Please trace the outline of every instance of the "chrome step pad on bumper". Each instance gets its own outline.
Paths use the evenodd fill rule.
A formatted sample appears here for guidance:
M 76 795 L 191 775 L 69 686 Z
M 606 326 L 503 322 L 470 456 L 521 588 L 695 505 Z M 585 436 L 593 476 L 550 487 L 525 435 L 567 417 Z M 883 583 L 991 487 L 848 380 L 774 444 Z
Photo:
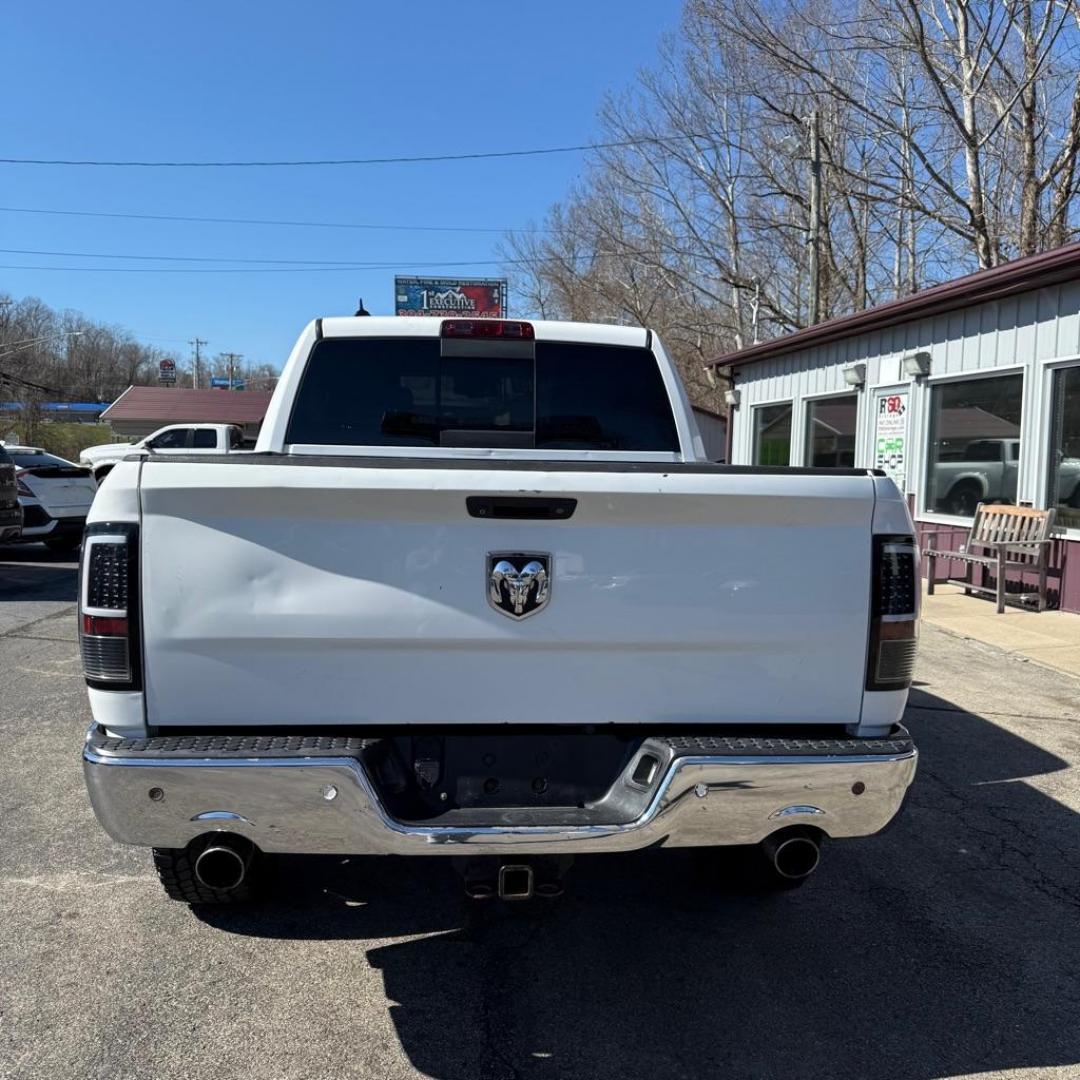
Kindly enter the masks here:
M 653 846 L 701 846 L 751 844 L 788 825 L 812 825 L 833 838 L 868 835 L 881 830 L 897 813 L 916 770 L 917 752 L 910 735 L 899 726 L 886 738 L 812 738 L 712 732 L 652 736 L 613 784 L 635 788 L 635 796 L 619 805 L 636 807 L 631 819 L 614 821 L 589 809 L 541 824 L 521 824 L 511 812 L 471 810 L 468 822 L 446 824 L 400 821 L 386 811 L 364 760 L 380 740 L 348 735 L 281 733 L 168 735 L 137 739 L 112 737 L 92 725 L 84 749 L 84 770 L 94 809 L 103 827 L 118 842 L 178 849 L 202 833 L 221 830 L 244 835 L 267 852 L 346 854 L 507 854 L 510 849 L 540 855 L 632 850 Z M 646 747 L 655 755 L 658 766 L 646 782 L 634 772 Z

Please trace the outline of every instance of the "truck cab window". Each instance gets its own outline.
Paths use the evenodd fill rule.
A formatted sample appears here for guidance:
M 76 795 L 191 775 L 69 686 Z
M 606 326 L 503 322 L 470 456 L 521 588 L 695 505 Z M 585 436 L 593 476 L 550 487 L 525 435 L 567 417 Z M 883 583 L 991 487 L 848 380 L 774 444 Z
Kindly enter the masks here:
M 196 449 L 214 449 L 217 445 L 217 438 L 216 433 L 213 429 L 205 428 L 198 428 L 193 431 L 192 447 Z
M 316 343 L 308 362 L 291 416 L 286 441 L 291 444 L 374 446 L 446 446 L 678 452 L 679 446 L 670 400 L 653 352 L 643 348 L 537 341 L 534 356 L 485 351 L 474 355 L 441 355 L 439 339 L 328 338 Z
M 164 432 L 151 441 L 148 445 L 153 449 L 179 449 L 188 447 L 188 440 L 191 433 L 189 429 L 174 429 Z
M 998 462 L 1002 460 L 1004 451 L 1004 444 L 986 440 L 980 440 L 968 444 L 964 449 L 963 460 L 977 462 Z

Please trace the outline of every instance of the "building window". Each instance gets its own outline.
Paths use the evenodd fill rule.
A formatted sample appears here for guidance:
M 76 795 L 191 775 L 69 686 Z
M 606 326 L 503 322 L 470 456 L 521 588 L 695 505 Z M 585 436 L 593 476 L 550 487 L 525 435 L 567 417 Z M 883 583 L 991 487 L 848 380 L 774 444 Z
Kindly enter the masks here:
M 1057 370 L 1054 375 L 1048 505 L 1057 508 L 1057 523 L 1072 528 L 1080 528 L 1080 366 Z
M 930 437 L 925 507 L 927 511 L 971 518 L 979 502 L 1016 503 L 1020 448 L 1023 376 L 1018 373 L 934 385 L 931 390 Z
M 854 467 L 858 395 L 853 394 L 822 399 L 811 400 L 807 406 L 806 448 L 804 455 L 805 464 L 816 467 Z
M 792 404 L 788 402 L 774 405 L 754 407 L 754 431 L 753 464 L 766 466 L 789 465 L 790 459 Z

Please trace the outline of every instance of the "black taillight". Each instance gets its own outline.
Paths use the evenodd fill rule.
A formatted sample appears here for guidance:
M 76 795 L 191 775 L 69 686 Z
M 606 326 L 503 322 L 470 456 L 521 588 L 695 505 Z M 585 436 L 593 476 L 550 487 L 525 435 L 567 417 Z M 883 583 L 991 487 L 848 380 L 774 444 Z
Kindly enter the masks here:
M 80 578 L 79 626 L 80 646 L 85 677 L 89 685 L 98 689 L 121 690 L 141 690 L 138 589 L 138 527 L 128 523 L 94 523 L 88 527 L 83 538 Z
M 917 649 L 918 593 L 919 588 L 917 550 L 913 537 L 906 535 L 880 535 L 874 537 L 870 638 L 866 682 L 866 690 L 883 691 L 907 689 L 912 681 Z

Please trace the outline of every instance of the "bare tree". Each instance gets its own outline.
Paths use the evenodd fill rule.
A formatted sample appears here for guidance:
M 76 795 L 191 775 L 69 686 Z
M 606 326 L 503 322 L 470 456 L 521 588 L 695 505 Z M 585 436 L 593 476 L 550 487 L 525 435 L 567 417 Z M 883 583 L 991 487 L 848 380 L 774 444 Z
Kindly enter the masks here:
M 76 311 L 56 311 L 36 298 L 17 299 L 0 295 L 0 396 L 26 404 L 49 400 L 112 401 L 131 384 L 151 382 L 156 377 L 157 363 L 163 354 L 155 348 L 141 344 L 126 330 L 94 322 Z
M 594 153 L 582 181 L 545 218 L 542 230 L 508 237 L 504 250 L 525 309 L 550 316 L 651 322 L 672 342 L 693 393 L 708 394 L 699 366 L 709 355 L 806 324 L 809 283 L 807 116 L 819 117 L 822 205 L 816 264 L 824 318 L 840 315 L 970 270 L 1065 243 L 1077 234 L 1070 217 L 1080 181 L 1075 164 L 1080 142 L 1080 0 L 814 0 L 687 0 L 680 34 L 661 43 L 657 64 L 600 111 L 601 142 L 623 144 Z

